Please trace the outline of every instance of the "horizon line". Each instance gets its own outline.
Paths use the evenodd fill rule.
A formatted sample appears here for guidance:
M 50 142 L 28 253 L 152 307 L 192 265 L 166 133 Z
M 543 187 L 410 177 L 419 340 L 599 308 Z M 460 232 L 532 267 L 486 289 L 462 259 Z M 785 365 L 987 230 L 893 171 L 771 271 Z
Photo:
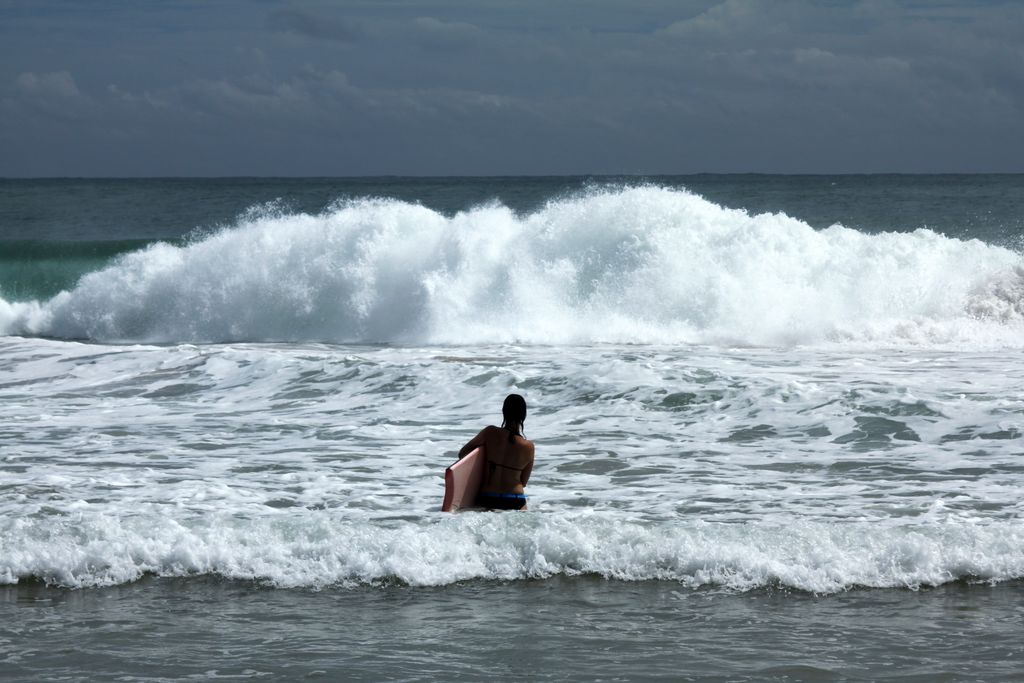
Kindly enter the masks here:
M 96 180 L 302 180 L 321 179 L 344 180 L 379 179 L 415 179 L 419 180 L 440 179 L 490 179 L 523 178 L 545 179 L 556 178 L 574 179 L 587 178 L 665 178 L 711 176 L 811 177 L 917 176 L 1007 176 L 1024 175 L 1024 171 L 941 171 L 919 172 L 895 171 L 863 172 L 753 172 L 739 171 L 733 172 L 645 173 L 577 173 L 555 174 L 486 174 L 482 175 L 454 174 L 429 175 L 423 174 L 314 175 L 149 175 L 127 176 L 78 175 L 0 176 L 0 181 Z

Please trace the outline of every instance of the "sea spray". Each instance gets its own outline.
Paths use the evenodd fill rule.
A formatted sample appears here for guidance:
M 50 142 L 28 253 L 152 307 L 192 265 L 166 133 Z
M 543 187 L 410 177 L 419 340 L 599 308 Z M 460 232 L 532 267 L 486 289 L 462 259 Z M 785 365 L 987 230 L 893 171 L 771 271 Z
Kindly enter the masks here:
M 648 186 L 598 189 L 552 201 L 535 212 L 519 215 L 499 204 L 479 206 L 448 217 L 420 205 L 382 198 L 345 201 L 318 215 L 250 211 L 237 224 L 181 247 L 160 242 L 121 256 L 48 301 L 0 302 L 0 333 L 102 341 L 162 342 L 289 341 L 437 343 L 724 343 L 742 345 L 779 345 L 833 343 L 1020 345 L 1022 329 L 1022 256 L 1006 248 L 946 237 L 925 229 L 909 233 L 866 234 L 837 225 L 820 231 L 783 214 L 757 214 L 721 207 L 686 191 Z

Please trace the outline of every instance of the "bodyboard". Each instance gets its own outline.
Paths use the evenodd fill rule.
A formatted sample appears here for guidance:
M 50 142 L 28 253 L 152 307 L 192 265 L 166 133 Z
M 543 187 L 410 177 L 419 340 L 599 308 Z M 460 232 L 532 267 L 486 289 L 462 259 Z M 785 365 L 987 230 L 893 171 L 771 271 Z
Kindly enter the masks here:
M 458 510 L 475 506 L 475 501 L 482 482 L 485 469 L 486 461 L 483 448 L 478 447 L 465 456 L 448 467 L 445 472 L 445 492 L 441 511 L 446 512 L 454 512 Z

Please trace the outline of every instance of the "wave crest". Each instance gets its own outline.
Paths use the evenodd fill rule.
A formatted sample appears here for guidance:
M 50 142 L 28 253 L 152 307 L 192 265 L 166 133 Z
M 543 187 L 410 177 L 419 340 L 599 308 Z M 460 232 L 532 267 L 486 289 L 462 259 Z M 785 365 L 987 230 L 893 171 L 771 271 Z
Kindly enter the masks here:
M 176 576 L 214 574 L 236 579 L 257 580 L 278 587 L 370 586 L 395 581 L 410 585 L 445 585 L 466 580 L 512 580 L 588 574 L 630 581 L 671 580 L 692 588 L 711 585 L 741 591 L 776 585 L 818 593 L 831 593 L 855 587 L 914 588 L 967 579 L 997 581 L 1024 578 L 1024 539 L 1020 525 L 1008 522 L 973 523 L 967 519 L 887 528 L 874 524 L 795 521 L 791 525 L 706 523 L 700 522 L 648 524 L 594 514 L 575 517 L 529 514 L 437 516 L 417 524 L 348 521 L 309 511 L 278 518 L 241 519 L 223 516 L 178 522 L 158 513 L 129 518 L 84 514 L 65 519 L 13 521 L 0 530 L 9 550 L 0 557 L 0 584 L 31 578 L 69 587 L 115 585 L 136 580 L 145 574 Z
M 956 240 L 927 230 L 869 235 L 838 226 L 819 231 L 784 214 L 752 214 L 715 205 L 689 192 L 657 187 L 603 189 L 553 201 L 533 214 L 519 216 L 500 204 L 482 206 L 447 217 L 419 205 L 381 198 L 344 202 L 319 215 L 250 212 L 234 226 L 181 247 L 160 243 L 122 256 L 103 269 L 84 276 L 74 288 L 44 302 L 0 303 L 0 333 L 94 340 L 160 342 L 289 341 L 440 343 L 577 343 L 610 342 L 781 345 L 845 341 L 899 343 L 971 343 L 1019 345 L 1024 324 L 1024 263 L 1017 252 L 976 241 Z

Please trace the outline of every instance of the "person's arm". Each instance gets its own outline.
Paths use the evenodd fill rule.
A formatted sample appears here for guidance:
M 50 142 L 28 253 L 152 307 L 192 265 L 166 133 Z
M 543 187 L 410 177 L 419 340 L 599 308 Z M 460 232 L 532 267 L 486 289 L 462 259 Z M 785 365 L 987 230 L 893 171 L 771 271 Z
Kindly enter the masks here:
M 459 459 L 463 458 L 475 449 L 485 444 L 486 440 L 486 435 L 492 427 L 488 426 L 482 430 L 464 446 L 460 450 L 458 454 Z
M 531 444 L 529 461 L 523 469 L 521 473 L 520 481 L 524 487 L 526 486 L 530 477 L 534 463 L 534 449 Z

